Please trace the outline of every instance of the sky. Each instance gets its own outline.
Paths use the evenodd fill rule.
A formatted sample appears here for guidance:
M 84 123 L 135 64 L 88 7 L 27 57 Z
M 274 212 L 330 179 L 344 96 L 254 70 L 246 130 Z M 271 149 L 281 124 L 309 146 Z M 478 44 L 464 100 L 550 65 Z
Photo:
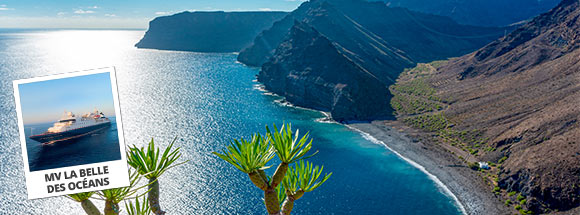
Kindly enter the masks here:
M 95 108 L 103 112 L 104 115 L 110 117 L 115 116 L 113 95 L 110 77 L 110 73 L 100 73 L 90 75 L 74 77 L 23 84 L 19 84 L 20 99 L 24 124 L 31 124 L 47 122 L 55 122 L 63 116 L 64 111 L 70 111 L 77 115 L 81 115 L 89 112 L 93 112 Z
M 56 0 L 52 1 L 42 0 L 0 0 L 0 28 L 104 28 L 147 29 L 149 21 L 156 17 L 172 14 L 184 11 L 291 11 L 298 7 L 304 0 Z

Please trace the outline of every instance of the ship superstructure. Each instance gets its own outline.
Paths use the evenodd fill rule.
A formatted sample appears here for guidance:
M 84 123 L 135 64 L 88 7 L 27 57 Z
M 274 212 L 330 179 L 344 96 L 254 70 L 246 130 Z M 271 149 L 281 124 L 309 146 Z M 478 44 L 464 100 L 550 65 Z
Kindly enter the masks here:
M 29 138 L 44 144 L 50 144 L 55 142 L 77 138 L 100 131 L 109 126 L 110 126 L 111 122 L 102 112 L 96 111 L 89 113 L 83 115 L 79 117 L 71 112 L 65 112 L 63 116 L 49 128 L 45 133 L 37 135 L 30 136 Z

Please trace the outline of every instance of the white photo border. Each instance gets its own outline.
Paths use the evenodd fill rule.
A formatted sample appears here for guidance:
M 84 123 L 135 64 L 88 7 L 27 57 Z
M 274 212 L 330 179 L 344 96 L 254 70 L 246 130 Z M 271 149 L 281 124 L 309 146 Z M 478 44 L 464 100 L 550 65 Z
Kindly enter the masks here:
M 126 149 L 122 119 L 119 101 L 118 89 L 115 66 L 73 72 L 16 80 L 13 81 L 13 85 L 15 101 L 15 105 L 18 119 L 19 135 L 21 145 L 22 155 L 27 187 L 28 199 L 33 199 L 85 192 L 129 186 L 129 177 L 126 154 Z M 119 151 L 121 155 L 120 160 L 102 162 L 80 165 L 41 170 L 30 172 L 28 156 L 20 96 L 19 85 L 30 83 L 82 76 L 97 74 L 109 73 L 113 98 L 119 145 Z M 80 169 L 97 167 L 108 166 L 109 170 L 109 185 L 78 190 L 67 190 L 62 192 L 50 193 L 45 189 L 47 185 L 43 179 L 46 173 L 55 172 L 62 172 Z M 68 182 L 65 179 L 61 182 Z

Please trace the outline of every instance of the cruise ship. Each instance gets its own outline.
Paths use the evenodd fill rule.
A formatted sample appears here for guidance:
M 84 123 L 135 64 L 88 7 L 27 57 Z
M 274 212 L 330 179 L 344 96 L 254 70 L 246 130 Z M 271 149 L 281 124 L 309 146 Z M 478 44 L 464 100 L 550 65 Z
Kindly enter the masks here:
M 30 136 L 29 138 L 44 144 L 51 144 L 56 142 L 78 138 L 87 135 L 91 134 L 104 129 L 111 125 L 111 121 L 101 112 L 95 110 L 94 112 L 85 114 L 79 117 L 71 112 L 65 112 L 62 118 L 58 121 L 44 133 L 37 135 Z

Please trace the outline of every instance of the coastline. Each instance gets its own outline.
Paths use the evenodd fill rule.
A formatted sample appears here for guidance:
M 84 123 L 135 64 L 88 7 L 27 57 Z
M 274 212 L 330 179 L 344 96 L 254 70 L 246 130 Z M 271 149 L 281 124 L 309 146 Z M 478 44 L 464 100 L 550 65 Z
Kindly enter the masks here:
M 464 163 L 441 147 L 416 140 L 404 132 L 404 126 L 396 121 L 374 121 L 370 123 L 362 123 L 344 124 L 348 127 L 360 133 L 365 138 L 378 144 L 382 144 L 409 163 L 427 174 L 443 191 L 457 202 L 459 209 L 465 214 L 478 215 L 512 214 L 516 212 L 505 206 L 501 200 L 495 196 L 479 176 L 476 171 L 469 169 Z
M 360 122 L 344 123 L 338 122 L 332 119 L 329 113 L 323 111 L 297 106 L 289 102 L 285 101 L 284 97 L 280 96 L 265 89 L 263 85 L 256 80 L 255 90 L 261 91 L 263 95 L 278 97 L 278 99 L 273 102 L 279 105 L 318 112 L 322 113 L 326 117 L 315 120 L 321 123 L 335 123 L 343 125 L 359 133 L 364 138 L 374 143 L 382 145 L 413 166 L 423 172 L 433 181 L 443 194 L 448 196 L 454 200 L 457 207 L 463 214 L 472 215 L 486 215 L 513 214 L 516 212 L 509 207 L 505 206 L 503 202 L 493 194 L 477 173 L 466 166 L 464 162 L 460 160 L 441 147 L 435 145 L 431 145 L 418 141 L 410 135 L 416 132 L 398 121 L 384 120 L 378 120 L 370 122 Z

